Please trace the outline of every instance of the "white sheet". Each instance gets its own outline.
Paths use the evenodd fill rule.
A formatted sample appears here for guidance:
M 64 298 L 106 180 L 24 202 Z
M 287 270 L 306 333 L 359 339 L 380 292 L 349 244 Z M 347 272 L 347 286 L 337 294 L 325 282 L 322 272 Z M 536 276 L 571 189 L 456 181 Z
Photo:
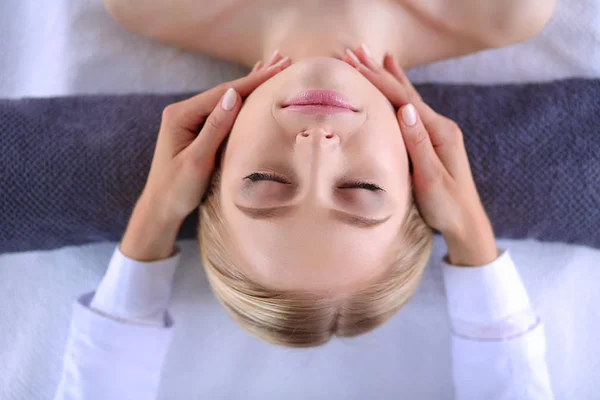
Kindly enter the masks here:
M 78 93 L 155 92 L 175 92 L 201 90 L 244 72 L 241 68 L 200 55 L 156 43 L 128 32 L 111 20 L 102 7 L 101 0 L 54 0 L 50 2 L 31 0 L 1 0 L 0 5 L 0 96 L 5 97 L 65 95 Z M 502 49 L 485 51 L 475 55 L 442 62 L 410 71 L 409 76 L 416 82 L 426 81 L 488 83 L 541 81 L 575 76 L 600 77 L 600 0 L 558 0 L 557 9 L 550 23 L 541 35 L 525 43 Z
M 429 268 L 413 301 L 390 322 L 374 332 L 354 340 L 335 340 L 323 348 L 304 350 L 281 349 L 261 343 L 242 332 L 228 317 L 210 293 L 193 241 L 181 242 L 182 264 L 176 275 L 172 312 L 178 325 L 165 369 L 161 399 L 198 399 L 202 393 L 223 393 L 227 399 L 247 399 L 247 391 L 265 393 L 264 399 L 294 398 L 282 394 L 304 393 L 306 398 L 364 399 L 375 398 L 446 399 L 451 390 L 448 327 L 441 271 L 437 263 Z M 0 312 L 2 355 L 0 359 L 0 399 L 49 399 L 59 378 L 61 357 L 66 338 L 72 301 L 77 294 L 94 289 L 102 276 L 113 250 L 113 244 L 97 244 L 52 251 L 0 256 L 0 291 L 4 300 Z M 549 369 L 557 399 L 593 399 L 597 394 L 597 372 L 600 367 L 600 343 L 596 337 L 600 312 L 592 305 L 600 302 L 597 284 L 600 280 L 599 252 L 582 247 L 524 241 L 500 241 L 500 245 L 510 248 L 531 298 L 546 325 Z M 433 259 L 438 260 L 446 249 L 437 239 Z
M 164 399 L 196 399 L 211 388 L 226 388 L 225 398 L 245 398 L 245 387 L 261 388 L 271 395 L 263 398 L 282 398 L 282 393 L 312 393 L 311 398 L 382 398 L 446 399 L 450 392 L 448 325 L 438 265 L 429 269 L 413 302 L 388 325 L 356 340 L 335 341 L 321 349 L 298 351 L 265 346 L 244 334 L 226 316 L 209 291 L 192 242 L 182 242 L 183 264 L 177 274 L 173 312 L 178 321 L 178 330 L 167 364 L 162 393 Z M 148 41 L 124 31 L 107 17 L 99 0 L 56 0 L 48 3 L 31 0 L 5 0 L 0 3 L 0 97 L 41 96 L 109 92 L 168 92 L 200 90 L 242 73 L 240 68 Z M 65 343 L 72 299 L 82 292 L 93 290 L 101 278 L 115 244 L 98 244 L 44 252 L 0 255 L 0 398 L 10 400 L 49 399 L 57 383 L 63 347 Z M 594 334 L 600 329 L 599 316 L 600 292 L 596 289 L 600 278 L 600 251 L 559 244 L 543 244 L 532 241 L 500 241 L 511 249 L 532 299 L 546 323 L 550 372 L 558 399 L 598 399 L 596 378 L 600 363 L 600 344 Z M 522 82 L 578 76 L 600 77 L 600 2 L 596 0 L 561 0 L 556 15 L 544 34 L 526 44 L 441 63 L 409 72 L 414 79 L 453 82 Z M 445 246 L 437 241 L 434 258 L 441 256 Z

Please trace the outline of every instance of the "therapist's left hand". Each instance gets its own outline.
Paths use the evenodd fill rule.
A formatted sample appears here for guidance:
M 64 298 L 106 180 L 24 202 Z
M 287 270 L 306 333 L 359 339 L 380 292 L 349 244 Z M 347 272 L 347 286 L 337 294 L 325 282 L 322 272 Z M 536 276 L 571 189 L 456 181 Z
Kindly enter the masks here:
M 174 244 L 179 228 L 185 217 L 198 207 L 210 183 L 216 157 L 219 147 L 230 131 L 242 104 L 242 98 L 246 97 L 261 84 L 290 65 L 291 61 L 287 57 L 279 58 L 266 65 L 257 67 L 248 75 L 240 79 L 225 83 L 189 99 L 168 106 L 164 110 L 153 159 L 145 187 L 135 207 L 120 247 L 125 255 L 139 261 L 152 261 L 168 257 L 172 253 Z

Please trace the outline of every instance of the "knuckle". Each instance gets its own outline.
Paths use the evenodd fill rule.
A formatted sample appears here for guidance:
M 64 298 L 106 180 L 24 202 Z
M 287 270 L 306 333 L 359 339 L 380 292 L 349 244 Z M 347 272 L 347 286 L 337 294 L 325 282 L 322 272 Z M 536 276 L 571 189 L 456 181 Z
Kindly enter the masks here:
M 462 131 L 459 126 L 455 121 L 451 120 L 448 121 L 448 126 L 447 131 L 448 141 L 452 144 L 457 144 L 461 142 L 462 140 Z
M 220 130 L 223 125 L 223 122 L 221 117 L 214 113 L 211 116 L 205 120 L 204 129 L 207 129 L 211 131 L 216 131 Z
M 213 159 L 205 154 L 198 155 L 192 156 L 187 159 L 183 168 L 187 168 L 194 176 L 198 175 L 202 176 L 207 174 L 212 168 L 213 163 Z
M 416 146 L 423 146 L 427 144 L 428 138 L 428 134 L 424 128 L 424 127 L 421 126 L 416 129 L 415 130 L 412 136 L 413 136 L 413 144 Z
M 422 99 L 418 92 L 412 87 L 410 87 L 407 89 L 409 93 L 409 101 L 414 104 L 418 104 L 418 103 L 422 102 Z
M 232 87 L 232 84 L 244 80 L 249 77 L 243 77 L 234 81 L 228 82 L 224 82 L 216 86 L 215 89 L 218 92 L 224 94 L 229 87 Z
M 443 182 L 445 177 L 444 172 L 445 172 L 443 167 L 441 163 L 435 162 L 432 168 L 432 179 L 438 182 Z
M 170 121 L 176 119 L 178 114 L 179 114 L 179 107 L 177 103 L 173 103 L 175 104 L 171 104 L 164 108 L 162 115 L 163 122 L 164 121 Z

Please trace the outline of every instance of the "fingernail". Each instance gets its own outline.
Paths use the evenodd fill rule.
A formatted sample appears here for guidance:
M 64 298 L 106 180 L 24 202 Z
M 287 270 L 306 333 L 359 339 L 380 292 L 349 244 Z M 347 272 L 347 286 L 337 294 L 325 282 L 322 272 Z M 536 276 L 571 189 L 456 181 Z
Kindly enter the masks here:
M 257 71 L 262 65 L 262 61 L 259 61 L 253 66 L 252 71 L 253 72 Z
M 417 120 L 417 116 L 415 107 L 411 104 L 407 104 L 402 110 L 402 118 L 405 125 L 409 126 L 413 126 L 416 124 Z
M 277 49 L 273 52 L 272 56 L 271 56 L 266 64 L 267 65 L 271 64 L 276 57 L 279 53 L 279 50 Z
M 348 48 L 346 49 L 346 53 L 355 63 L 360 65 L 361 63 L 357 56 L 355 55 L 353 51 Z
M 370 50 L 365 43 L 362 43 L 361 46 L 362 50 L 363 50 L 367 57 L 372 58 L 372 54 L 371 54 Z
M 287 56 L 283 58 L 275 64 L 267 68 L 266 71 L 269 71 L 273 69 L 278 68 L 285 64 L 286 63 L 290 60 L 288 56 Z
M 224 110 L 229 111 L 233 109 L 235 105 L 237 100 L 237 96 L 236 92 L 233 88 L 229 88 L 224 95 L 222 100 L 221 105 Z

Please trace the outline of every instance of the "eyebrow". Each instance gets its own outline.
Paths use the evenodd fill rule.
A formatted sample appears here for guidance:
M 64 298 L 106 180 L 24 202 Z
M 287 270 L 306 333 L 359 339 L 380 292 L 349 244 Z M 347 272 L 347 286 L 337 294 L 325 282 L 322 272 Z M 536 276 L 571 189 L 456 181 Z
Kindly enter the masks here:
M 391 215 L 381 218 L 371 218 L 358 215 L 335 209 L 331 209 L 330 214 L 332 218 L 352 226 L 363 228 L 371 228 L 382 224 L 391 218 Z M 295 205 L 290 205 L 265 208 L 259 208 L 245 207 L 238 204 L 235 204 L 238 209 L 244 214 L 250 218 L 257 220 L 269 219 L 288 215 L 299 207 Z

